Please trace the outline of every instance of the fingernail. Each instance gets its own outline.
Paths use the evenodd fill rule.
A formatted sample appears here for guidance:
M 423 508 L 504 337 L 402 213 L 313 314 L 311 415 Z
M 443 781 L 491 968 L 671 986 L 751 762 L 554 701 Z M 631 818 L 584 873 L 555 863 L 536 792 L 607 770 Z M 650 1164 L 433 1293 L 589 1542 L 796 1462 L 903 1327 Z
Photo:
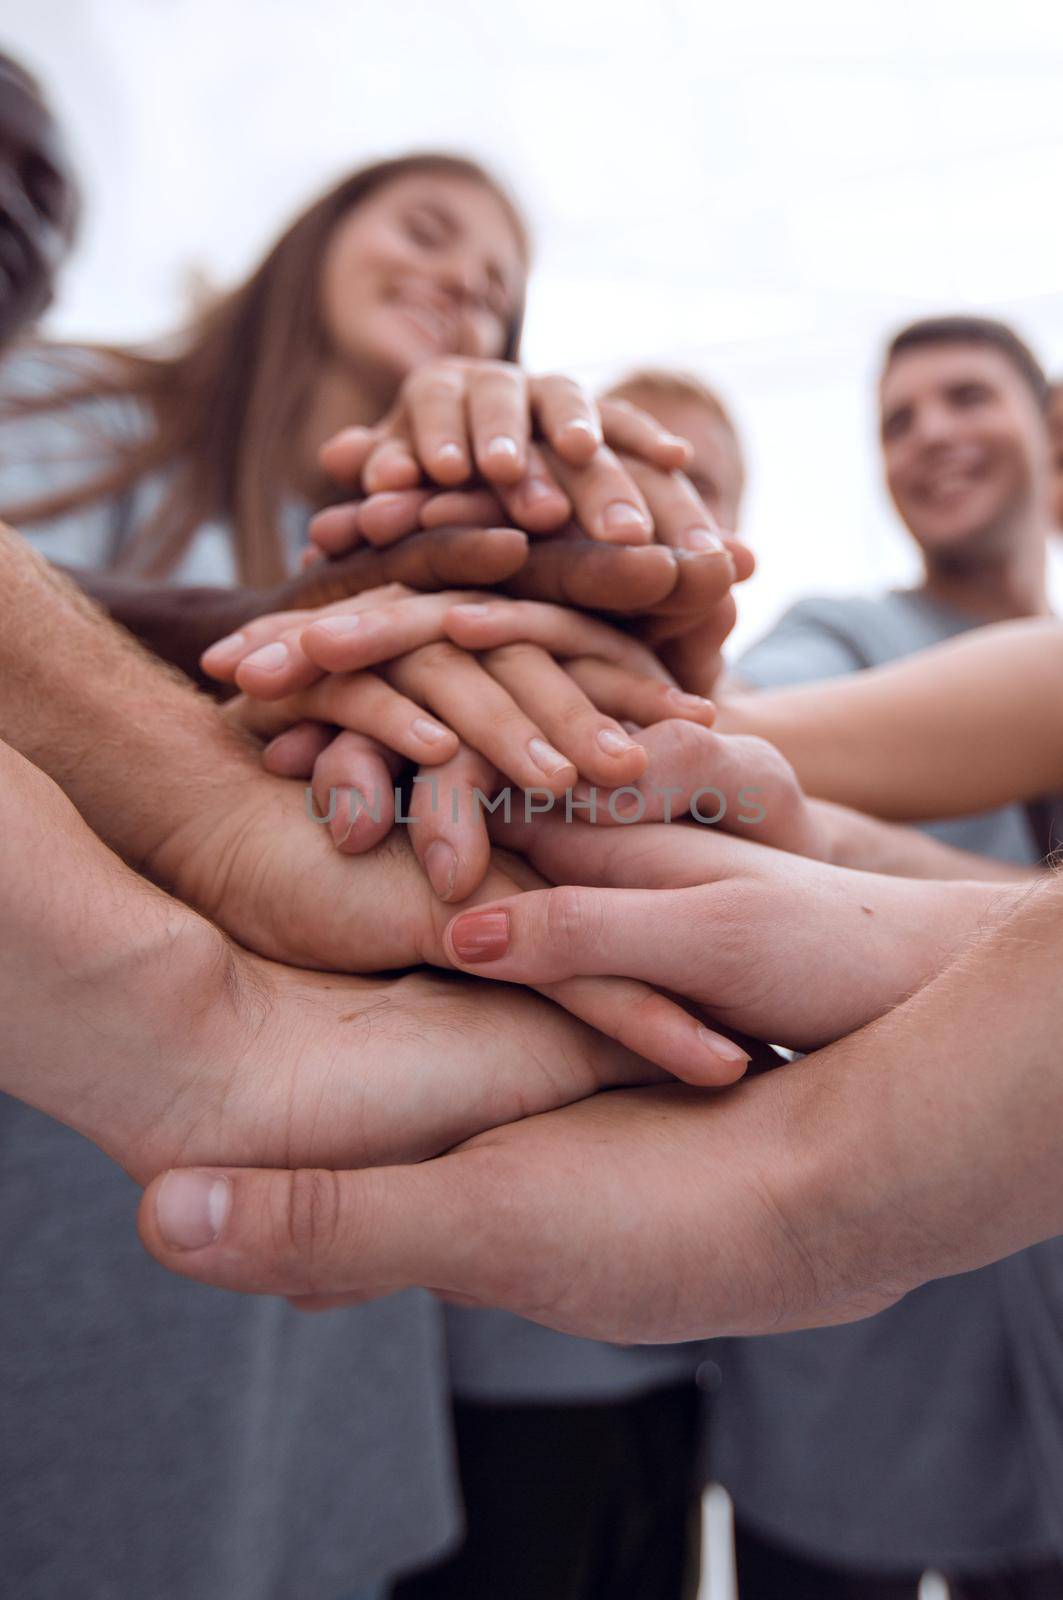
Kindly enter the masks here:
M 357 614 L 345 614 L 320 619 L 314 626 L 324 631 L 331 636 L 347 636 L 361 628 L 364 620 L 362 616 Z
M 417 737 L 427 743 L 437 744 L 447 738 L 450 730 L 424 717 L 417 717 L 412 722 L 411 729 Z
M 608 530 L 617 532 L 634 527 L 643 532 L 647 526 L 647 520 L 644 514 L 635 504 L 616 500 L 605 507 L 602 517 L 603 526 Z
M 498 435 L 488 441 L 485 453 L 494 456 L 502 456 L 514 462 L 518 457 L 518 447 L 516 441 L 512 436 Z
M 458 864 L 456 854 L 452 847 L 443 841 L 437 840 L 428 847 L 425 856 L 425 868 L 433 889 L 439 898 L 445 901 L 451 898 Z
M 552 776 L 571 765 L 568 759 L 542 739 L 534 738 L 528 742 L 528 751 L 535 763 L 543 773 Z
M 521 485 L 520 492 L 522 497 L 526 504 L 542 502 L 546 498 L 554 496 L 556 492 L 547 480 L 540 478 L 529 478 Z
M 751 1059 L 748 1053 L 732 1041 L 704 1027 L 698 1027 L 697 1032 L 699 1040 L 711 1051 L 721 1059 L 733 1063 L 743 1062 L 748 1063 Z
M 465 453 L 462 447 L 455 442 L 445 442 L 438 447 L 436 454 L 439 461 L 458 463 L 465 461 Z
M 600 436 L 598 432 L 586 419 L 578 418 L 573 418 L 564 423 L 562 431 L 571 434 L 575 433 L 597 441 Z
M 486 603 L 462 603 L 454 605 L 451 609 L 453 613 L 469 618 L 481 618 L 491 613 L 492 607 Z
M 241 632 L 237 632 L 217 640 L 204 651 L 202 661 L 224 658 L 241 651 L 246 644 L 246 636 Z
M 691 710 L 703 711 L 708 707 L 713 706 L 713 702 L 708 698 L 685 692 L 677 688 L 669 688 L 667 692 L 667 697 L 672 704 Z
M 504 910 L 468 912 L 455 919 L 450 928 L 450 938 L 454 951 L 460 960 L 471 963 L 488 962 L 505 956 L 509 942 L 509 913 Z
M 243 666 L 252 666 L 267 672 L 275 672 L 288 664 L 290 652 L 287 645 L 278 640 L 257 650 L 244 659 Z
M 215 1243 L 225 1223 L 231 1206 L 231 1184 L 227 1178 L 193 1170 L 171 1170 L 166 1174 L 155 1200 L 156 1220 L 162 1240 L 173 1249 L 193 1250 Z
M 611 729 L 606 728 L 599 731 L 597 735 L 597 744 L 607 753 L 616 755 L 625 754 L 633 748 L 633 742 L 625 736 Z
M 687 530 L 680 536 L 681 547 L 704 553 L 711 551 L 722 552 L 725 548 L 720 538 L 708 528 L 695 527 Z

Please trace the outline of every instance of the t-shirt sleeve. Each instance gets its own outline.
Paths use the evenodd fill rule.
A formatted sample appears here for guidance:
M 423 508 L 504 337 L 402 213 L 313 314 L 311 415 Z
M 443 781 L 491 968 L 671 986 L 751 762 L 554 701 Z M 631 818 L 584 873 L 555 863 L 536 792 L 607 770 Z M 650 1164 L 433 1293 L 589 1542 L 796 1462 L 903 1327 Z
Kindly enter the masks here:
M 71 353 L 45 350 L 23 351 L 0 366 L 0 517 L 9 522 L 49 561 L 76 568 L 104 569 L 112 565 L 129 533 L 129 497 L 106 497 L 49 518 L 26 521 L 19 516 L 19 508 L 92 482 L 115 461 L 115 447 L 136 440 L 144 424 L 137 403 L 117 397 L 94 398 L 27 414 L 10 414 L 6 405 L 17 400 L 57 395 L 81 374 Z
M 757 688 L 793 686 L 849 674 L 872 664 L 834 607 L 841 611 L 841 604 L 827 599 L 801 601 L 786 611 L 772 629 L 742 655 L 734 665 L 732 673 L 735 682 Z

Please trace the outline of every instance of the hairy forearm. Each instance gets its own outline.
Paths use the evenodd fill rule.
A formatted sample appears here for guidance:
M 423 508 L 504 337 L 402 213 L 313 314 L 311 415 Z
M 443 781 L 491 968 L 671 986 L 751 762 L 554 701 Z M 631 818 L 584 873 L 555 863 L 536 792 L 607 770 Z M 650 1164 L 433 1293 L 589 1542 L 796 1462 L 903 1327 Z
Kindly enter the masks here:
M 206 922 L 134 874 L 90 832 L 55 784 L 7 745 L 0 742 L 0 826 L 6 847 L 0 856 L 0 895 L 6 911 L 0 922 L 0 1014 L 4 1016 L 5 1048 L 0 1054 L 0 1088 L 105 1142 L 109 1130 L 96 1111 L 113 1105 L 116 1079 L 132 1092 L 170 1039 L 189 1040 L 210 999 L 225 990 L 226 943 Z
M 255 751 L 193 687 L 139 647 L 10 530 L 0 527 L 0 736 L 57 782 L 96 833 L 127 859 L 139 865 L 201 806 L 261 774 Z
M 911 827 L 882 821 L 828 801 L 808 801 L 810 812 L 818 827 L 818 836 L 825 841 L 824 858 L 833 864 L 893 876 L 942 880 L 962 879 L 989 882 L 1012 882 L 1033 881 L 1041 875 L 1038 869 L 999 861 L 950 846 Z
M 113 619 L 155 654 L 206 687 L 217 688 L 200 670 L 199 659 L 209 646 L 257 616 L 277 608 L 280 591 L 206 586 L 189 587 L 93 571 L 61 569 Z
M 1039 620 L 987 627 L 901 661 L 841 679 L 790 689 L 732 696 L 721 703 L 717 725 L 720 732 L 757 734 L 775 744 L 791 761 L 807 792 L 886 819 L 917 820 L 968 814 L 1047 794 L 1063 786 L 1063 624 Z
M 787 1144 L 796 1153 L 781 1206 L 815 1256 L 823 1320 L 832 1320 L 832 1307 L 864 1300 L 869 1309 L 931 1278 L 966 1271 L 1063 1231 L 1063 1166 L 1059 1154 L 1063 1120 L 1063 991 L 1058 978 L 1063 956 L 1063 879 L 1055 875 L 1030 891 L 921 992 L 874 1024 L 755 1087 L 778 1102 Z

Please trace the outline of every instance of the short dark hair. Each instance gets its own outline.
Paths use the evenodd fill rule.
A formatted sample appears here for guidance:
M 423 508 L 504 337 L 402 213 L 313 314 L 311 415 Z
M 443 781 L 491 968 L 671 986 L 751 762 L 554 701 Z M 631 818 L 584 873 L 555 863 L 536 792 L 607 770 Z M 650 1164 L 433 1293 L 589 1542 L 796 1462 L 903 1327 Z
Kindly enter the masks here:
M 1030 348 L 1014 330 L 1001 321 L 970 315 L 952 315 L 922 319 L 906 326 L 892 337 L 886 351 L 884 369 L 906 351 L 934 345 L 980 345 L 998 350 L 1028 385 L 1041 409 L 1048 409 L 1049 386 L 1044 370 Z

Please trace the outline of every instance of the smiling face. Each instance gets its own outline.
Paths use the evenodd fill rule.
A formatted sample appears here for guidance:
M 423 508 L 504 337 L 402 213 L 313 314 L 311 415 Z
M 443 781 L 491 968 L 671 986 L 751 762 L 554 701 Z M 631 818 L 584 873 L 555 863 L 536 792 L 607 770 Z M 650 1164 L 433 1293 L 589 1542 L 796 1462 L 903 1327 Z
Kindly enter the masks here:
M 504 352 L 507 334 L 522 298 L 526 269 L 523 244 L 501 200 L 483 182 L 457 175 L 410 171 L 387 182 L 339 221 L 328 245 L 322 269 L 322 310 L 326 333 L 339 361 L 390 387 L 425 360 L 451 355 L 499 358 Z
M 1048 455 L 1044 416 L 1030 386 L 1001 351 L 986 345 L 941 343 L 904 350 L 889 362 L 880 388 L 881 434 L 887 483 L 898 512 L 929 561 L 957 565 L 998 558 L 1006 554 L 1017 527 L 1041 494 Z
M 36 92 L 14 67 L 0 55 L 0 344 L 5 343 L 44 310 L 52 296 L 54 276 L 70 242 L 76 206 L 76 196 L 56 125 Z

